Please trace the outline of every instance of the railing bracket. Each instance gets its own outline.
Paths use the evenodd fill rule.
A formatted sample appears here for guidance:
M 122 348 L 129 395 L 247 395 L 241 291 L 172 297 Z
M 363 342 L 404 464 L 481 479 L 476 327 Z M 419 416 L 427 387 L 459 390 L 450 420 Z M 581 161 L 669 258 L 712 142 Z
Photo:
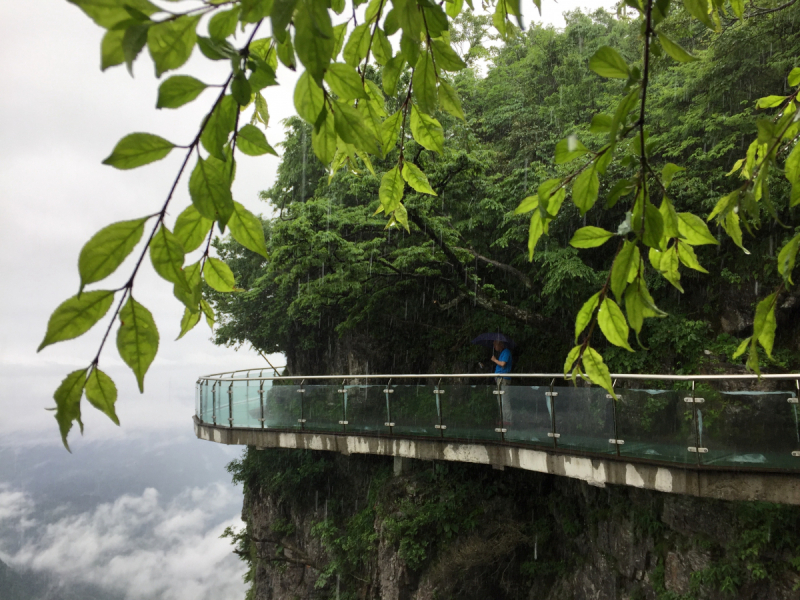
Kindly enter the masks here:
M 297 422 L 303 424 L 307 422 L 307 420 L 305 419 L 298 419 Z
M 558 433 L 548 432 L 547 435 L 548 437 L 555 438 L 560 438 L 560 433 Z
M 787 399 L 788 403 L 794 404 L 798 404 L 799 402 L 798 398 L 796 397 L 791 397 Z
M 435 394 L 444 394 L 445 392 L 445 390 L 434 389 L 433 392 Z
M 340 420 L 339 423 L 341 425 L 348 425 L 349 423 L 349 421 L 344 420 Z
M 558 396 L 558 392 L 554 392 L 546 391 L 545 394 L 545 396 L 554 397 Z
M 495 432 L 498 433 L 506 433 L 507 431 L 507 429 L 505 428 L 495 428 Z
M 493 390 L 493 394 L 496 395 L 502 395 L 506 392 L 503 390 Z
M 606 398 L 608 399 L 612 399 L 615 397 L 610 394 L 606 394 Z M 622 399 L 622 395 L 617 395 L 617 400 L 621 400 Z
M 685 403 L 693 403 L 700 404 L 705 402 L 704 398 L 700 397 L 693 398 L 691 397 L 685 397 L 684 400 Z
M 800 457 L 800 451 L 792 451 L 792 456 L 795 457 Z
M 624 440 L 618 439 L 609 439 L 609 443 L 611 444 L 618 445 L 622 445 L 625 443 Z
M 447 426 L 445 425 L 434 424 L 436 429 L 445 430 L 447 429 Z
M 387 394 L 391 394 L 395 392 L 393 391 L 395 390 L 387 388 L 383 390 L 383 393 Z
M 384 426 L 389 427 L 394 427 L 395 425 L 395 423 L 393 422 L 386 422 L 385 421 Z
M 688 447 L 688 451 L 690 452 L 697 453 L 706 453 L 708 452 L 708 448 L 700 447 L 701 448 L 693 447 Z

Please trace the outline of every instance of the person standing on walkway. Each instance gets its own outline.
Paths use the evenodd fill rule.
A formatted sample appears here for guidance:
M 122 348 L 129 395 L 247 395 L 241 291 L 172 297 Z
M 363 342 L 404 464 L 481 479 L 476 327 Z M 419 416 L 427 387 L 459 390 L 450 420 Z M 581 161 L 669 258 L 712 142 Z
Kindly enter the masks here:
M 495 340 L 493 344 L 494 352 L 490 360 L 496 365 L 495 370 L 495 374 L 497 375 L 511 372 L 512 364 L 512 356 L 511 352 L 502 341 Z M 497 383 L 502 385 L 509 382 L 510 378 L 497 377 Z

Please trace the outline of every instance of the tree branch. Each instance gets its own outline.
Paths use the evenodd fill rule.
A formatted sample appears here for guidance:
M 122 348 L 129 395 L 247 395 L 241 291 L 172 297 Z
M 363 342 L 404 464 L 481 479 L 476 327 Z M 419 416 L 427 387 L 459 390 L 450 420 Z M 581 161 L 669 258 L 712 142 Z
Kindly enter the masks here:
M 489 258 L 481 255 L 471 249 L 457 247 L 454 249 L 468 252 L 471 254 L 477 259 L 481 261 L 492 265 L 507 273 L 511 274 L 518 279 L 528 288 L 532 288 L 532 283 L 529 277 L 515 268 L 509 265 Z

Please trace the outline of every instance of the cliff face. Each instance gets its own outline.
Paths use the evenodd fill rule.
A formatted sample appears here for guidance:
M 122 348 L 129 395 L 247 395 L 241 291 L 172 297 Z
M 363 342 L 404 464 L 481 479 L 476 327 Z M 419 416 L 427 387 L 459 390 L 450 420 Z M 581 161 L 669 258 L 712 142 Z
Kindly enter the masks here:
M 765 504 L 710 501 L 621 487 L 596 488 L 575 480 L 514 470 L 498 471 L 475 465 L 415 463 L 396 476 L 391 459 L 279 450 L 249 451 L 234 470 L 245 486 L 244 518 L 248 529 L 239 539 L 240 553 L 250 562 L 252 585 L 249 597 L 258 600 L 317 598 L 404 600 L 469 599 L 671 599 L 710 598 L 797 599 L 800 595 L 800 508 Z

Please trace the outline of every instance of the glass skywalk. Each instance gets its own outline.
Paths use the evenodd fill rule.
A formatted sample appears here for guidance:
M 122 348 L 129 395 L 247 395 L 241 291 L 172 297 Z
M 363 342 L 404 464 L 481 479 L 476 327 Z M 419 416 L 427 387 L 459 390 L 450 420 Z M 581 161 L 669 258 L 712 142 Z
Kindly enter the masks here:
M 619 457 L 631 460 L 697 467 L 800 472 L 800 408 L 797 397 L 797 380 L 781 375 L 783 391 L 759 392 L 727 392 L 710 390 L 712 377 L 683 377 L 651 376 L 659 380 L 681 380 L 688 390 L 616 388 L 617 400 L 598 387 L 572 387 L 563 377 L 546 374 L 516 375 L 509 385 L 495 386 L 493 377 L 470 385 L 437 375 L 286 378 L 256 370 L 203 377 L 197 382 L 196 415 L 201 423 L 224 427 L 402 438 L 438 438 L 450 441 L 509 444 L 568 454 Z M 523 381 L 551 379 L 548 385 L 522 385 Z M 436 385 L 410 382 L 439 380 Z M 627 376 L 641 380 L 647 376 Z

